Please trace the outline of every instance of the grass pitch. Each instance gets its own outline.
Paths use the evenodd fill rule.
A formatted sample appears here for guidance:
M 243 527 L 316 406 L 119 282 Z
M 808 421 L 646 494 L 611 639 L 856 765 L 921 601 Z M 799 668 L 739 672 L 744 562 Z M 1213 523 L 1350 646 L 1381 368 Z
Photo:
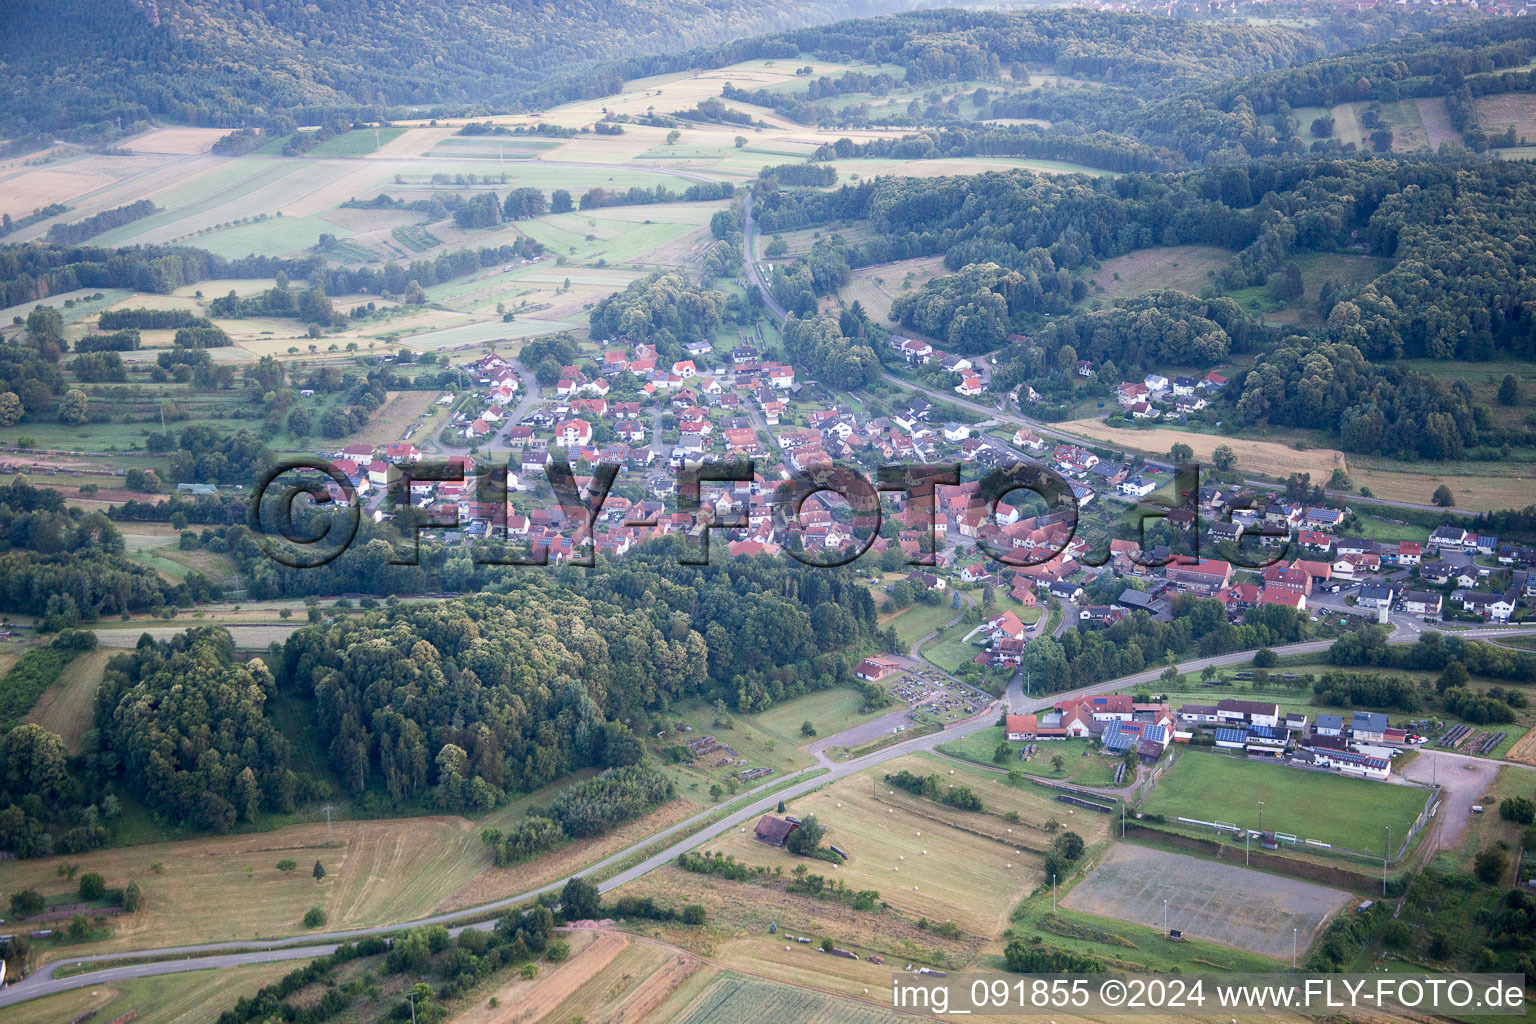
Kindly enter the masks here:
M 1259 801 L 1263 801 L 1262 827 L 1370 854 L 1381 850 L 1387 826 L 1392 829 L 1394 852 L 1423 807 L 1428 794 L 1423 789 L 1190 751 L 1181 757 L 1158 782 L 1140 810 L 1164 815 L 1170 822 L 1179 816 L 1256 828 L 1260 825 Z

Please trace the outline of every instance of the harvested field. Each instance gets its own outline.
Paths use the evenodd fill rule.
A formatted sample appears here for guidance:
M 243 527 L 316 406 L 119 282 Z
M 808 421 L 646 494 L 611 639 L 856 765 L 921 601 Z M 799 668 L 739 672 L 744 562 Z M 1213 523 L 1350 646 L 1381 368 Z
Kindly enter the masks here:
M 839 299 L 850 306 L 853 301 L 859 301 L 874 320 L 887 320 L 892 302 L 900 295 L 919 288 L 928 280 L 948 273 L 942 256 L 918 258 L 859 268 L 853 272 L 850 282 L 839 293 Z
M 234 1005 L 239 998 L 251 996 L 262 986 L 273 983 L 296 967 L 293 960 L 254 965 L 191 971 L 86 987 L 9 1006 L 4 1012 L 5 1024 L 59 1024 L 89 1020 L 105 1023 L 133 1014 L 134 1024 L 204 1024 Z
M 1212 275 L 1224 267 L 1234 255 L 1229 251 L 1215 246 L 1199 245 L 1182 245 L 1139 250 L 1103 261 L 1101 268 L 1090 275 L 1088 279 L 1096 296 L 1108 299 L 1137 296 L 1170 288 L 1197 295 L 1212 285 Z
M 141 625 L 134 623 L 125 628 L 111 628 L 95 630 L 101 646 L 120 650 L 133 648 L 141 636 L 147 633 L 156 640 L 166 640 L 183 632 L 192 624 L 188 623 L 175 626 Z M 296 622 L 290 624 L 252 625 L 231 624 L 227 626 L 237 648 L 248 650 L 265 650 L 271 642 L 283 642 L 304 623 Z
M 113 937 L 92 948 L 103 951 L 302 933 L 301 920 L 308 907 L 322 905 L 335 928 L 412 919 L 431 910 L 458 887 L 485 869 L 488 856 L 478 838 L 478 828 L 465 818 L 441 817 L 334 823 L 335 846 L 327 845 L 327 827 L 323 821 L 262 833 L 140 845 L 59 858 L 4 862 L 0 867 L 0 891 L 32 887 L 48 895 L 68 887 L 55 873 L 65 859 L 80 865 L 80 870 L 101 873 L 111 886 L 137 880 L 146 898 L 140 912 L 120 918 Z M 310 875 L 309 866 L 318 858 L 328 873 L 319 884 Z M 274 866 L 282 859 L 296 860 L 302 870 L 284 873 Z
M 93 727 L 94 700 L 108 661 L 120 651 L 112 649 L 98 649 L 78 657 L 64 668 L 58 679 L 46 689 L 25 720 L 39 725 L 61 736 L 70 754 L 79 754 L 84 735 Z
M 501 1005 L 495 1009 L 484 1004 L 453 1017 L 453 1024 L 529 1024 L 541 1020 L 590 1020 L 613 1024 L 635 1024 L 661 1005 L 703 964 L 699 958 L 657 943 L 612 931 L 569 930 L 563 936 L 571 945 L 575 954 L 559 966 L 545 966 L 536 981 L 515 980 L 494 993 Z
M 176 127 L 158 129 L 121 144 L 122 148 L 138 153 L 177 155 L 195 155 L 209 152 L 215 142 L 229 132 L 225 129 L 212 128 Z
M 1533 729 L 1507 751 L 1504 757 L 1508 760 L 1528 765 L 1536 765 L 1536 729 Z
M 424 413 L 431 408 L 439 395 L 437 391 L 414 390 L 399 392 L 388 392 L 384 403 L 367 424 L 352 435 L 335 442 L 338 448 L 353 443 L 361 442 L 382 446 L 401 439 L 405 431 Z
M 1041 857 L 1010 845 L 999 819 L 975 814 L 977 828 L 969 831 L 946 823 L 941 816 L 962 817 L 943 807 L 895 807 L 878 798 L 870 775 L 862 773 L 841 780 L 817 792 L 794 800 L 790 811 L 802 817 L 813 812 L 829 830 L 827 840 L 848 851 L 851 859 L 827 873 L 852 889 L 874 889 L 904 916 L 952 922 L 972 935 L 995 936 L 1005 931 L 1009 907 L 1041 879 Z M 783 850 L 755 841 L 748 826 L 705 843 L 703 848 L 730 855 L 747 864 L 781 867 L 786 875 L 805 862 Z M 975 894 L 985 892 L 993 898 L 978 902 Z M 994 822 L 998 836 L 990 835 Z
M 1312 448 L 1302 451 L 1277 443 L 1188 432 L 1167 428 L 1145 430 L 1108 427 L 1099 419 L 1083 419 L 1059 424 L 1062 429 L 1129 450 L 1165 455 L 1174 443 L 1187 443 L 1193 450 L 1197 461 L 1209 463 L 1213 451 L 1218 445 L 1226 444 L 1236 451 L 1238 470 L 1283 477 L 1293 472 L 1309 472 L 1314 481 L 1326 482 L 1335 468 L 1343 468 L 1352 472 L 1343 453 L 1334 449 Z
M 630 944 L 629 939 L 620 932 L 595 932 L 589 941 L 580 933 L 569 933 L 574 948 L 581 949 L 561 963 L 552 967 L 545 965 L 538 979 L 513 981 L 494 994 L 501 1005 L 497 1008 L 481 1007 L 457 1016 L 456 1022 L 484 1024 L 532 1024 L 555 1012 L 563 1003 L 585 987 L 597 988 L 592 984 L 616 958 L 625 953 Z
M 79 168 L 69 169 L 71 165 L 30 170 L 0 182 L 0 214 L 9 214 L 16 219 L 35 210 L 53 203 L 66 202 L 84 194 L 110 185 L 118 179 L 104 170 Z
M 440 907 L 445 911 L 474 906 L 526 891 L 578 872 L 585 866 L 605 858 L 697 813 L 701 807 L 685 799 L 677 799 L 638 819 L 603 836 L 566 844 L 549 853 L 510 869 L 486 867 L 445 897 Z M 483 820 L 476 823 L 477 829 L 488 822 Z
M 1309 946 L 1329 917 L 1347 905 L 1350 895 L 1340 890 L 1169 852 L 1118 843 L 1110 848 L 1061 902 L 1070 909 L 1162 929 L 1163 901 L 1167 900 L 1167 923 L 1189 936 L 1276 957 L 1290 953 L 1293 928 L 1299 929 L 1301 949 Z

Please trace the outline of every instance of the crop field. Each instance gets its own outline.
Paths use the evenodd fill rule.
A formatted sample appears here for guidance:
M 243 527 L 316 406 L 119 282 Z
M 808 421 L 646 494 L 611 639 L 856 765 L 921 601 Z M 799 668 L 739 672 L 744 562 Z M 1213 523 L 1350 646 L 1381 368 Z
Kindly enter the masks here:
M 590 1020 L 638 1022 L 675 994 L 703 964 L 698 958 L 657 943 L 612 931 L 577 932 L 567 933 L 574 954 L 561 964 L 544 966 L 535 980 L 512 979 L 494 992 L 495 1007 L 487 1000 L 454 1016 L 454 1024 L 511 1024 L 544 1020 Z
M 354 442 L 364 442 L 382 445 L 402 439 L 405 431 L 420 417 L 433 406 L 440 393 L 436 391 L 418 391 L 387 392 L 386 402 L 363 427 L 354 434 L 334 442 L 338 448 Z
M 199 236 L 195 241 L 196 246 L 230 259 L 251 255 L 266 256 L 280 256 L 298 253 L 315 245 L 321 234 L 330 234 L 342 238 L 351 232 L 319 216 L 305 217 L 276 217 Z
M 1420 117 L 1418 104 L 1414 100 L 1410 99 L 1383 104 L 1383 117 L 1394 133 L 1392 147 L 1395 152 L 1409 152 L 1429 146 L 1427 130 Z
M 564 877 L 695 812 L 698 807 L 680 799 L 595 840 L 567 845 L 511 869 L 496 869 L 479 837 L 482 827 L 508 828 L 534 804 L 545 804 L 582 776 L 578 775 L 516 798 L 480 820 L 443 816 L 335 822 L 329 834 L 323 819 L 250 834 L 147 843 L 77 855 L 0 863 L 0 893 L 31 887 L 47 895 L 70 887 L 55 871 L 66 860 L 86 872 L 99 872 L 114 886 L 137 880 L 145 895 L 143 909 L 116 922 L 114 937 L 92 948 L 96 951 L 302 933 L 301 920 L 308 907 L 322 905 L 335 928 L 414 919 L 435 909 L 457 909 L 509 895 Z M 317 884 L 310 874 L 316 859 L 326 867 L 326 877 Z M 295 860 L 298 869 L 288 874 L 275 867 L 283 859 Z
M 1101 267 L 1088 276 L 1093 295 L 1107 299 L 1138 296 L 1170 288 L 1197 295 L 1212 285 L 1212 276 L 1229 263 L 1233 255 L 1229 250 L 1207 245 L 1180 245 L 1139 250 L 1103 261 Z
M 1350 898 L 1346 892 L 1303 881 L 1255 872 L 1241 867 L 1128 844 L 1115 844 L 1102 854 L 1085 877 L 1067 895 L 1062 904 L 1070 909 L 1161 929 L 1166 899 L 1168 928 L 1177 928 L 1192 938 L 1203 939 L 1278 958 L 1290 952 L 1294 927 L 1297 931 L 1299 949 L 1306 950 L 1328 919 L 1346 906 Z
M 1025 170 L 1048 174 L 1084 174 L 1092 176 L 1114 176 L 1112 172 L 1062 161 L 1016 158 L 957 157 L 919 160 L 904 160 L 877 158 L 860 158 L 839 160 L 828 162 L 837 169 L 840 183 L 880 176 L 925 177 L 980 174 L 992 171 Z
M 1479 463 L 1440 463 L 1432 468 L 1370 456 L 1361 456 L 1351 463 L 1349 473 L 1356 486 L 1367 485 L 1374 495 L 1381 498 L 1427 504 L 1434 490 L 1441 484 L 1448 486 L 1455 497 L 1457 507 L 1475 511 L 1521 508 L 1531 503 L 1531 496 L 1536 490 L 1536 467 L 1528 462 L 1515 461 Z
M 4 1015 L 7 1024 L 54 1024 L 85 1020 L 114 1021 L 132 1013 L 135 1024 L 203 1024 L 233 1006 L 238 999 L 252 995 L 263 986 L 274 982 L 296 967 L 292 960 L 271 963 L 193 971 L 84 987 L 7 1007 Z
M 1416 100 L 1420 121 L 1424 128 L 1427 144 L 1436 151 L 1446 142 L 1460 144 L 1462 140 L 1461 134 L 1451 125 L 1444 97 L 1425 97 Z
M 658 261 L 647 257 L 691 235 L 706 234 L 709 217 L 724 204 L 664 204 L 651 206 L 574 212 L 546 217 L 518 224 L 521 231 L 574 262 L 589 263 L 603 260 L 610 264 Z M 624 210 L 627 216 L 611 216 L 609 211 Z
M 376 152 L 405 133 L 407 129 L 400 127 L 354 130 L 322 141 L 304 155 L 316 158 L 366 156 Z
M 918 289 L 930 279 L 949 273 L 941 256 L 919 258 L 860 268 L 854 271 L 849 282 L 839 293 L 840 300 L 846 304 L 859 301 L 871 317 L 877 320 L 888 320 L 891 303 L 903 293 Z M 852 232 L 844 236 L 851 242 L 858 241 Z
M 895 1024 L 917 1018 L 895 1012 L 873 1002 L 863 1002 L 728 972 L 719 976 L 676 1020 L 677 1024 Z
M 1500 133 L 1513 125 L 1519 142 L 1536 137 L 1536 97 L 1528 93 L 1515 92 L 1480 97 L 1474 100 L 1479 123 L 1484 130 L 1490 133 Z
M 1353 143 L 1359 146 L 1365 145 L 1365 133 L 1358 119 L 1356 105 L 1344 102 L 1334 107 L 1330 112 L 1335 122 L 1334 136 L 1344 143 Z
M 1317 448 L 1299 451 L 1288 445 L 1213 434 L 1205 434 L 1168 428 L 1136 429 L 1108 427 L 1099 419 L 1080 419 L 1060 424 L 1061 429 L 1128 450 L 1166 455 L 1172 444 L 1183 442 L 1193 449 L 1196 460 L 1209 464 L 1213 450 L 1224 443 L 1236 452 L 1238 469 L 1247 472 L 1283 476 L 1293 472 L 1310 472 L 1313 480 L 1326 482 L 1335 468 L 1344 468 L 1354 474 L 1343 453 L 1336 450 Z
M 7 862 L 0 866 L 0 887 L 9 892 L 30 886 L 48 894 L 65 885 L 54 872 L 65 859 L 102 874 L 112 886 L 137 880 L 145 895 L 144 908 L 116 923 L 115 935 L 102 946 L 103 950 L 301 933 L 301 918 L 310 906 L 321 905 L 336 927 L 409 919 L 428 911 L 487 867 L 488 858 L 470 821 L 443 817 L 335 823 L 336 846 L 328 846 L 325 822 L 293 826 L 273 832 L 134 846 L 68 857 Z M 328 877 L 317 884 L 309 870 L 317 859 L 325 865 Z M 274 866 L 285 858 L 298 862 L 299 870 L 283 873 Z
M 208 152 L 216 141 L 227 133 L 227 129 L 213 128 L 168 127 L 156 129 L 121 144 L 122 148 L 138 153 L 181 155 L 196 155 Z
M 101 645 L 119 650 L 130 649 L 135 646 L 140 636 L 146 633 L 156 640 L 165 640 L 184 632 L 189 626 L 185 623 L 173 626 L 151 625 L 137 621 L 122 624 L 121 628 L 107 628 L 99 626 L 94 630 Z M 236 648 L 244 650 L 265 650 L 272 641 L 283 642 L 303 624 L 295 621 L 265 625 L 245 624 L 231 624 L 227 626 Z
M 995 936 L 1004 930 L 1010 905 L 1039 882 L 1041 857 L 1011 846 L 1000 820 L 981 815 L 965 815 L 999 832 L 998 838 L 946 825 L 941 818 L 953 810 L 942 805 L 898 807 L 879 798 L 869 774 L 850 776 L 814 793 L 794 800 L 790 811 L 802 817 L 813 813 L 829 829 L 827 841 L 849 852 L 850 860 L 831 870 L 832 876 L 853 889 L 873 889 L 905 916 L 953 922 L 972 935 Z M 750 825 L 705 843 L 702 848 L 730 855 L 747 864 L 780 867 L 787 874 L 806 861 L 753 839 Z M 976 893 L 989 893 L 989 901 L 977 901 Z
M 44 692 L 25 719 L 58 734 L 64 741 L 70 754 L 80 754 L 82 740 L 94 724 L 94 699 L 104 674 L 106 663 L 119 651 L 98 649 L 81 655 L 65 666 L 60 675 Z
M 1140 808 L 1143 812 L 1163 814 L 1171 824 L 1177 816 L 1228 823 L 1251 828 L 1260 826 L 1259 801 L 1263 801 L 1262 827 L 1369 854 L 1382 848 L 1386 827 L 1392 828 L 1394 852 L 1421 811 L 1429 794 L 1424 789 L 1272 764 L 1260 764 L 1239 758 L 1192 751 L 1183 754 L 1158 782 Z

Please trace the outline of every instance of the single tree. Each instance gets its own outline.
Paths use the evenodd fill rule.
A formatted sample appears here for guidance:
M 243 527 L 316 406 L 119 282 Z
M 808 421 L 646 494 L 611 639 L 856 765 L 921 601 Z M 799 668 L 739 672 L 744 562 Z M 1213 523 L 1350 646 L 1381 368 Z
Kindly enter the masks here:
M 317 882 L 323 879 L 326 875 L 326 871 L 321 862 L 317 860 L 314 865 L 312 872 L 313 877 Z
M 1435 490 L 1432 497 L 1432 501 L 1436 506 L 1444 508 L 1454 507 L 1455 503 L 1455 499 L 1453 493 L 1447 485 L 1441 484 Z
M 1497 397 L 1500 405 L 1513 406 L 1518 404 L 1520 397 L 1520 391 L 1518 383 L 1513 374 L 1506 374 L 1500 385 Z
M 1236 453 L 1229 445 L 1223 444 L 1216 447 L 1212 454 L 1212 463 L 1218 471 L 1227 472 L 1235 469 L 1237 462 Z

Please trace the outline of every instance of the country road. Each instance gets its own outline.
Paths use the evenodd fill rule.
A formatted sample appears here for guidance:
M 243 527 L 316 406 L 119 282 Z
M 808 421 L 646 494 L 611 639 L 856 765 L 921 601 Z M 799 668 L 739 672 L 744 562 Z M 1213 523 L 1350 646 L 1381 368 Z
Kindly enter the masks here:
M 421 925 L 450 924 L 519 904 L 563 886 L 562 880 L 478 907 L 403 922 L 306 937 L 171 947 L 74 958 L 45 964 L 26 979 L 0 991 L 0 1008 L 30 999 L 85 986 L 213 967 L 226 967 L 324 955 L 343 942 Z M 934 747 L 993 724 L 1000 701 L 981 714 L 940 731 L 898 743 L 848 762 L 833 763 L 822 752 L 815 755 L 826 771 L 762 797 L 717 822 L 709 824 L 598 884 L 604 894 L 673 861 L 677 855 L 735 828 L 772 809 L 779 800 L 788 800 L 895 758 Z M 1069 697 L 1128 688 L 1157 681 L 1165 666 L 1157 666 L 1138 673 L 1076 689 L 1024 700 L 1014 711 L 1039 711 Z M 692 829 L 716 812 L 708 809 L 587 867 L 581 875 L 609 869 L 658 841 Z M 1248 662 L 1253 654 L 1251 650 L 1188 660 L 1175 666 L 1181 673 L 1196 672 L 1208 665 L 1219 667 Z M 103 964 L 118 960 L 161 956 L 185 958 L 108 967 L 64 978 L 54 976 L 58 968 L 67 964 Z M 1331 639 L 1274 647 L 1276 655 L 1313 654 L 1328 649 Z M 1536 626 L 1499 629 L 1473 629 L 1459 635 L 1536 635 Z M 1413 642 L 1419 635 L 1400 630 L 1386 640 L 1393 644 Z M 456 926 L 491 929 L 494 920 Z M 815 769 L 805 769 L 786 778 L 806 775 Z

